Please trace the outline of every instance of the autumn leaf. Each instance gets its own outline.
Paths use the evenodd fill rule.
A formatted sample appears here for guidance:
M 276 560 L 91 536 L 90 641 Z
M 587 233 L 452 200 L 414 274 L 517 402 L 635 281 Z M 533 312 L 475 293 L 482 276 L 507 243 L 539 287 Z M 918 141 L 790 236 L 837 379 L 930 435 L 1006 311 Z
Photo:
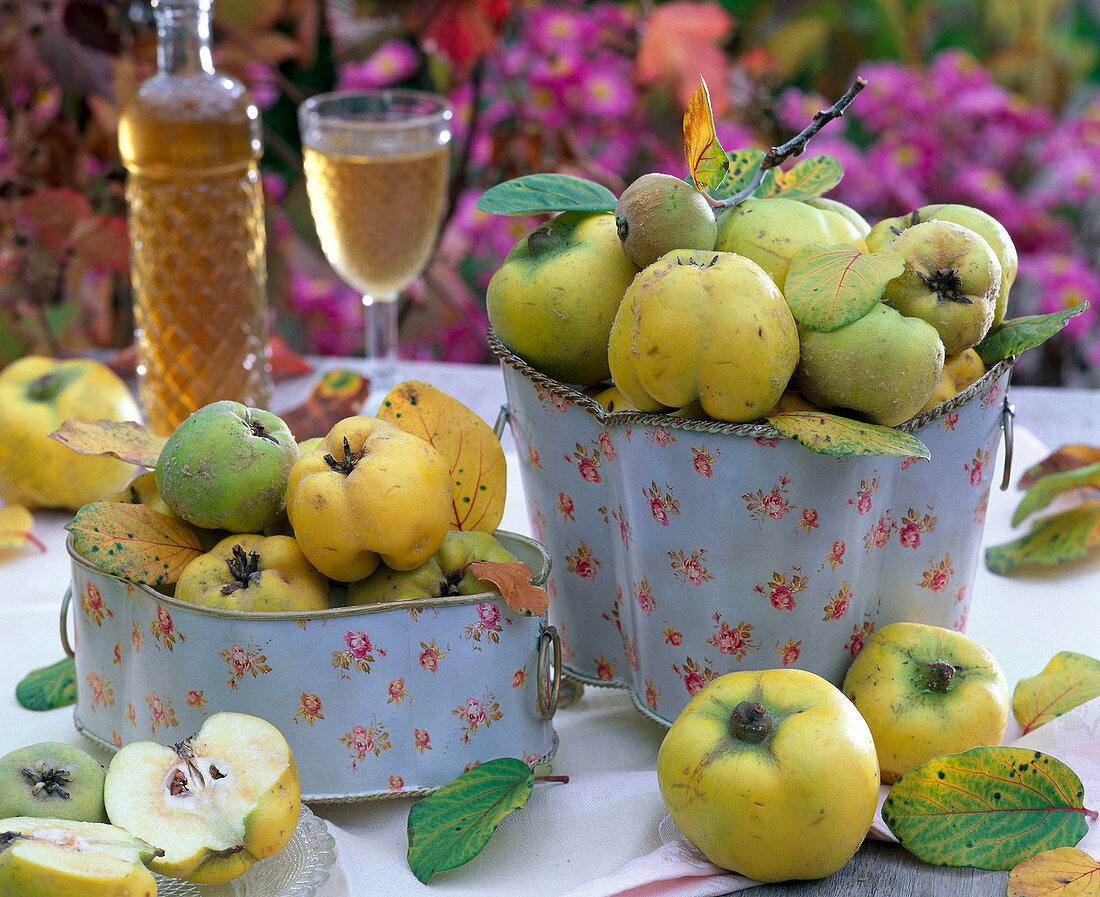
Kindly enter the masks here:
M 887 250 L 877 253 L 863 253 L 851 246 L 845 245 L 827 247 L 819 243 L 810 243 L 803 247 L 792 257 L 784 288 L 784 295 L 795 319 L 809 329 L 824 332 L 833 331 L 862 317 L 877 305 L 888 282 L 902 273 L 905 266 L 904 258 L 898 253 Z
M 1087 501 L 1077 507 L 1065 512 L 1038 519 L 1027 534 L 1009 543 L 988 548 L 985 553 L 986 568 L 997 574 L 1007 574 L 1020 565 L 1050 566 L 1083 558 L 1100 544 L 1100 501 Z
M 59 428 L 50 434 L 50 438 L 81 454 L 113 457 L 129 463 L 148 468 L 155 468 L 166 438 L 154 433 L 136 421 L 112 421 L 108 420 L 80 421 L 70 418 L 63 422 Z
M 716 189 L 726 177 L 730 167 L 730 160 L 717 139 L 706 81 L 700 78 L 700 85 L 691 98 L 683 119 L 683 126 L 687 164 L 697 190 L 706 191 Z
M 990 870 L 1008 870 L 1043 850 L 1076 845 L 1088 831 L 1088 818 L 1096 819 L 1096 812 L 1083 807 L 1083 783 L 1073 770 L 1058 759 L 1038 751 L 1017 747 L 983 747 L 931 759 L 906 772 L 892 787 L 881 811 L 883 820 L 904 847 L 920 859 L 933 865 L 970 866 Z
M 22 548 L 28 541 L 44 552 L 48 549 L 32 532 L 33 524 L 33 516 L 27 508 L 17 505 L 6 505 L 0 508 L 0 550 Z
M 1100 462 L 1083 467 L 1049 474 L 1034 481 L 1015 510 L 1011 522 L 1014 527 L 1032 514 L 1046 507 L 1057 498 L 1067 493 L 1090 492 L 1096 493 L 1100 488 Z
M 509 608 L 518 613 L 537 616 L 546 612 L 550 600 L 544 587 L 532 584 L 531 570 L 524 562 L 516 560 L 507 562 L 474 561 L 469 564 L 470 571 L 480 580 L 491 582 L 499 589 Z
M 462 403 L 431 384 L 420 381 L 406 381 L 394 387 L 381 402 L 377 417 L 424 439 L 436 448 L 452 472 L 454 492 L 451 526 L 461 531 L 478 530 L 491 533 L 498 527 L 503 516 L 506 491 L 507 464 L 500 442 L 492 428 Z
M 781 412 L 767 418 L 768 423 L 782 435 L 793 439 L 814 452 L 827 455 L 859 455 L 868 456 L 889 455 L 930 459 L 930 451 L 920 440 L 908 433 L 894 428 L 859 422 L 851 418 L 819 412 L 799 412 Z
M 762 150 L 751 148 L 734 151 L 725 155 L 728 161 L 728 171 L 726 177 L 717 188 L 709 191 L 709 195 L 716 200 L 728 199 L 740 193 L 746 189 L 756 175 L 764 158 L 765 154 Z
M 360 413 L 362 406 L 369 394 L 369 381 L 359 373 L 348 369 L 338 368 L 327 372 L 321 377 L 306 401 L 281 416 L 297 442 L 301 443 L 307 439 L 325 436 L 337 422 Z
M 1096 897 L 1100 892 L 1100 863 L 1086 852 L 1074 847 L 1063 847 L 1042 852 L 1024 861 L 1011 870 L 1008 881 L 1006 897 Z
M 407 23 L 418 35 L 420 44 L 429 52 L 446 60 L 454 67 L 460 76 L 465 76 L 479 60 L 494 49 L 501 29 L 512 5 L 508 0 L 488 3 L 483 0 L 414 0 L 406 16 Z
M 132 582 L 143 583 L 155 587 L 176 582 L 184 567 L 203 552 L 200 536 L 193 528 L 179 520 L 160 513 L 146 506 L 113 502 L 95 502 L 83 506 L 65 528 L 72 534 L 74 548 L 83 557 L 99 569 Z
M 1100 448 L 1082 444 L 1071 444 L 1062 446 L 1042 460 L 1025 470 L 1018 481 L 1018 488 L 1028 488 L 1041 478 L 1051 474 L 1069 471 L 1100 463 Z
M 843 176 L 843 170 L 838 160 L 831 156 L 823 155 L 808 158 L 800 161 L 787 170 L 776 167 L 768 169 L 754 195 L 758 198 L 781 197 L 794 200 L 806 200 L 821 196 L 828 192 L 839 183 Z
M 1100 696 L 1100 660 L 1078 653 L 1062 651 L 1054 656 L 1038 676 L 1020 679 L 1017 683 L 1012 696 L 1012 713 L 1022 726 L 1025 734 L 1081 704 Z

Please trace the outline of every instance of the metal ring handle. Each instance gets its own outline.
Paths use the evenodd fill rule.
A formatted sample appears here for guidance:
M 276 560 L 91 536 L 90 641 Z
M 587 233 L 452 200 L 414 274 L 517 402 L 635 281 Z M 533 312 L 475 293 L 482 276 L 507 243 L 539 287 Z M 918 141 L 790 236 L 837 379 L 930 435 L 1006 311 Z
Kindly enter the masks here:
M 502 438 L 505 427 L 511 418 L 511 409 L 509 405 L 505 404 L 500 407 L 498 415 L 494 424 L 493 430 L 498 440 Z
M 67 625 L 68 610 L 72 599 L 72 589 L 71 584 L 66 589 L 61 605 L 60 614 L 60 635 L 63 649 L 69 658 L 75 658 L 75 652 L 71 646 L 68 638 Z
M 1001 415 L 1001 425 L 1004 435 L 1004 442 L 1005 446 L 1003 475 L 999 490 L 1006 491 L 1010 488 L 1013 451 L 1013 432 L 1015 412 L 1014 407 L 1010 404 L 1006 395 L 1004 399 Z
M 557 709 L 562 677 L 562 650 L 560 636 L 556 628 L 552 624 L 541 631 L 539 638 L 539 646 L 536 670 L 536 692 L 539 714 L 544 721 L 552 719 Z M 551 645 L 553 653 L 553 680 L 548 684 L 547 679 L 550 673 L 550 650 Z

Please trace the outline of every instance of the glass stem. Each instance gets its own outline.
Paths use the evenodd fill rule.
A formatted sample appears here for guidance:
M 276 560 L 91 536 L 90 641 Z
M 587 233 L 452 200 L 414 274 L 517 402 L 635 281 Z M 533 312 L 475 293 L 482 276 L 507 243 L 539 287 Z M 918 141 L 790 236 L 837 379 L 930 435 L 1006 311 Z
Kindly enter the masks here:
M 387 391 L 396 383 L 396 367 L 398 343 L 398 294 L 380 295 L 381 296 L 363 295 L 366 343 L 365 348 L 371 391 Z

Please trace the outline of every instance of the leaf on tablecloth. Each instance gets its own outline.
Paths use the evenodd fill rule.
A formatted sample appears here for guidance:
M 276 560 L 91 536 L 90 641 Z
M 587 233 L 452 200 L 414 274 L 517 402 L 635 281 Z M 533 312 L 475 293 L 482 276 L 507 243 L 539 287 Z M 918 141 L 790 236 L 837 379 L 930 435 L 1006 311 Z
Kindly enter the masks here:
M 348 417 L 358 415 L 369 394 L 370 386 L 369 379 L 353 371 L 345 369 L 333 369 L 323 375 L 305 402 L 296 408 L 280 416 L 296 439 L 300 443 L 312 438 L 324 437 L 336 423 Z
M 908 433 L 893 428 L 855 421 L 851 418 L 819 412 L 800 412 L 781 412 L 766 419 L 781 435 L 794 439 L 805 447 L 819 454 L 842 456 L 847 455 L 879 456 L 888 455 L 929 459 L 930 451 L 920 440 Z
M 1050 566 L 1083 558 L 1100 544 L 1100 502 L 1088 501 L 1070 511 L 1038 519 L 1027 534 L 1012 542 L 988 548 L 985 553 L 986 567 L 995 574 L 1007 574 L 1020 565 Z
M 1100 696 L 1100 660 L 1078 653 L 1063 651 L 1054 656 L 1039 675 L 1018 680 L 1012 696 L 1012 709 L 1025 734 L 1088 701 Z
M 461 402 L 429 383 L 409 380 L 396 385 L 382 401 L 377 417 L 407 432 L 425 439 L 440 453 L 452 472 L 454 491 L 451 526 L 461 531 L 477 530 L 492 533 L 497 529 L 503 516 L 506 493 L 507 464 L 501 444 L 492 428 Z
M 1014 527 L 1032 514 L 1046 507 L 1058 497 L 1071 494 L 1079 497 L 1100 493 L 1100 462 L 1083 467 L 1048 474 L 1034 481 L 1016 508 L 1011 521 Z
M 147 584 L 155 587 L 176 582 L 183 569 L 189 562 L 204 552 L 199 533 L 183 521 L 170 517 L 145 506 L 102 501 L 84 505 L 65 528 L 72 534 L 74 548 L 83 557 L 99 569 L 129 581 Z
M 49 710 L 75 703 L 77 695 L 75 663 L 73 658 L 66 657 L 51 665 L 36 669 L 25 676 L 16 686 L 16 698 L 19 704 L 26 709 L 36 711 Z
M 1076 845 L 1088 831 L 1088 818 L 1096 818 L 1096 812 L 1083 807 L 1083 783 L 1071 768 L 1055 757 L 1030 749 L 1018 747 L 983 747 L 931 759 L 906 772 L 892 787 L 881 811 L 884 822 L 904 847 L 920 859 L 933 865 L 964 866 L 1005 871 L 1045 850 Z
M 142 424 L 134 421 L 114 421 L 106 420 L 82 421 L 67 419 L 49 437 L 80 454 L 113 457 L 129 463 L 148 468 L 155 468 L 166 438 L 153 433 Z
M 497 586 L 509 607 L 514 611 L 526 615 L 540 615 L 548 609 L 549 599 L 545 588 L 531 583 L 531 569 L 522 561 L 516 560 L 505 562 L 473 561 L 469 565 L 469 569 L 478 579 L 490 582 Z
M 1062 446 L 1045 458 L 1025 470 L 1018 481 L 1018 488 L 1027 489 L 1042 477 L 1062 472 L 1075 470 L 1100 463 L 1100 448 L 1082 444 L 1072 444 Z
M 33 516 L 27 508 L 19 505 L 6 505 L 0 508 L 0 550 L 21 548 L 29 542 L 37 547 L 43 552 L 47 550 L 45 545 L 32 533 L 33 523 Z
M 1021 863 L 1010 872 L 1006 897 L 1096 897 L 1100 892 L 1100 863 L 1086 852 L 1073 847 L 1063 847 L 1043 852 Z
M 426 885 L 437 873 L 462 866 L 480 853 L 503 818 L 526 804 L 532 792 L 534 779 L 533 771 L 519 759 L 499 758 L 475 766 L 411 807 L 407 826 L 409 867 L 418 880 Z

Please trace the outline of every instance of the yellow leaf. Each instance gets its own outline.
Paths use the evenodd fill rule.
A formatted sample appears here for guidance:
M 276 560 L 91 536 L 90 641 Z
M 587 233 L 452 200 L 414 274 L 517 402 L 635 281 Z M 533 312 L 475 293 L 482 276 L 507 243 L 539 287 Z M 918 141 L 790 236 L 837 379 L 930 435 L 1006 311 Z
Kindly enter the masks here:
M 452 471 L 454 486 L 452 526 L 461 531 L 477 530 L 492 533 L 497 529 L 503 516 L 506 492 L 507 465 L 500 442 L 493 430 L 464 404 L 431 384 L 420 381 L 405 381 L 392 388 L 382 402 L 377 417 L 407 432 L 423 438 L 436 448 Z
M 31 512 L 23 506 L 15 505 L 7 505 L 0 508 L 0 549 L 11 549 L 23 547 L 28 541 L 37 546 L 41 551 L 46 552 L 46 547 L 31 531 L 33 527 L 33 518 Z
M 688 166 L 695 186 L 701 191 L 718 188 L 730 168 L 730 161 L 717 139 L 706 81 L 700 78 L 700 84 L 689 102 L 683 121 L 685 145 Z
M 1100 660 L 1081 654 L 1063 651 L 1054 656 L 1039 675 L 1021 679 L 1017 682 L 1012 697 L 1012 707 L 1014 715 L 1021 724 L 1025 733 L 1100 695 Z
M 474 561 L 469 564 L 469 569 L 478 579 L 490 582 L 497 586 L 509 607 L 515 612 L 527 615 L 540 615 L 547 610 L 549 602 L 548 594 L 543 587 L 535 585 L 531 582 L 531 570 L 524 562 L 516 560 L 505 562 Z
M 80 454 L 113 457 L 126 462 L 154 469 L 166 438 L 153 433 L 141 424 L 133 421 L 122 422 L 105 420 L 84 422 L 68 418 L 49 437 Z
M 1100 863 L 1087 853 L 1075 847 L 1062 847 L 1056 849 L 1044 851 L 1018 865 L 1010 872 L 1007 889 L 1007 897 L 1096 897 L 1100 892 Z

